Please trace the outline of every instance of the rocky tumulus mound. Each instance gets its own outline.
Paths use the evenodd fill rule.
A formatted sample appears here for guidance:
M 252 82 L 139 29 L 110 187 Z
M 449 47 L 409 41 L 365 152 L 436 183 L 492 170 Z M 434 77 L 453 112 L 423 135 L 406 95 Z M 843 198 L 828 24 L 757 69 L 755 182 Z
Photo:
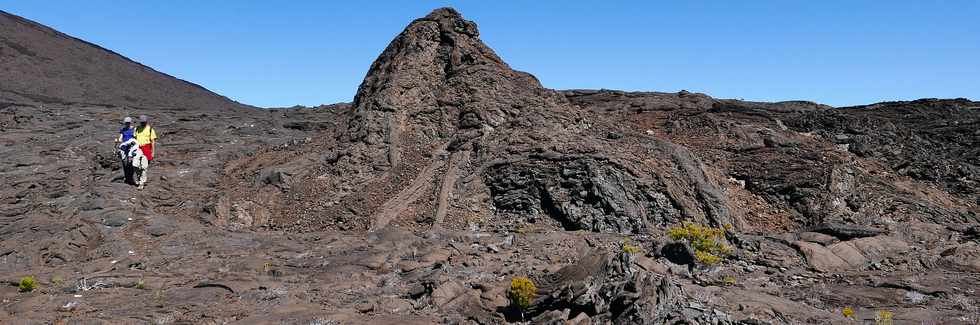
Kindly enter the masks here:
M 519 215 L 542 216 L 566 229 L 634 233 L 654 224 L 664 224 L 681 219 L 682 214 L 701 223 L 732 224 L 737 213 L 728 207 L 717 184 L 700 161 L 684 148 L 647 136 L 625 140 L 608 134 L 615 121 L 576 107 L 563 94 L 543 87 L 533 76 L 512 69 L 480 40 L 476 25 L 449 8 L 438 10 L 409 24 L 375 61 L 358 90 L 344 127 L 311 142 L 304 150 L 326 152 L 325 159 L 310 158 L 323 164 L 290 169 L 286 172 L 299 176 L 290 192 L 317 192 L 318 198 L 283 192 L 264 204 L 303 207 L 298 209 L 280 209 L 272 224 L 278 227 L 314 229 L 333 227 L 344 229 L 380 229 L 391 223 L 423 229 L 436 228 L 449 224 L 459 227 L 480 219 L 509 224 Z M 652 155 L 662 158 L 654 161 L 639 158 Z M 243 182 L 252 176 L 240 175 Z

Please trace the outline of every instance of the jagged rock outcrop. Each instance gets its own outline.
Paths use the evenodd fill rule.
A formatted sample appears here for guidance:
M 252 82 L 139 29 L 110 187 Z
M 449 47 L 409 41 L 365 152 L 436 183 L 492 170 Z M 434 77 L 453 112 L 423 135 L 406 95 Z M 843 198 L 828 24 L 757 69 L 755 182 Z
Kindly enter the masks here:
M 875 236 L 840 242 L 825 246 L 816 243 L 802 242 L 796 242 L 792 244 L 799 249 L 809 265 L 817 271 L 825 272 L 840 271 L 852 269 L 860 270 L 869 263 L 879 262 L 885 258 L 904 253 L 910 249 L 908 244 L 896 238 L 885 236 Z
M 889 102 L 862 106 L 810 112 L 790 121 L 789 125 L 802 131 L 817 132 L 858 156 L 881 160 L 898 173 L 916 179 L 934 182 L 942 186 L 949 192 L 959 196 L 976 197 L 980 173 L 980 145 L 977 141 L 980 130 L 980 104 L 964 99 L 943 100 L 933 99 L 923 99 L 909 102 Z
M 350 139 L 353 143 L 363 142 L 370 146 L 386 145 L 388 165 L 397 166 L 401 150 L 417 141 L 419 145 L 456 139 L 454 147 L 459 148 L 471 134 L 467 131 L 479 132 L 486 128 L 497 128 L 524 110 L 534 110 L 560 105 L 566 100 L 553 91 L 543 88 L 533 75 L 513 70 L 480 40 L 476 24 L 463 18 L 453 9 L 443 8 L 413 22 L 393 40 L 372 65 L 355 96 L 354 110 L 349 127 Z M 386 161 L 383 157 L 371 157 L 375 163 Z
M 501 211 L 524 215 L 545 214 L 560 222 L 566 230 L 585 230 L 601 232 L 636 233 L 645 229 L 648 222 L 666 223 L 678 216 L 679 212 L 665 195 L 651 188 L 636 177 L 602 159 L 584 158 L 565 161 L 551 161 L 544 159 L 538 161 L 506 163 L 487 169 L 487 183 L 492 194 L 494 206 Z
M 734 324 L 724 312 L 717 310 L 707 312 L 688 308 L 693 304 L 698 305 L 705 303 L 686 294 L 670 275 L 654 273 L 644 269 L 637 264 L 638 255 L 622 252 L 614 254 L 597 249 L 585 255 L 577 261 L 542 279 L 539 290 L 542 294 L 535 300 L 530 312 L 537 317 L 533 320 L 538 324 L 544 319 L 552 318 L 555 311 L 565 311 L 561 314 L 570 320 L 581 314 L 586 314 L 593 323 L 610 324 L 664 324 L 685 323 Z

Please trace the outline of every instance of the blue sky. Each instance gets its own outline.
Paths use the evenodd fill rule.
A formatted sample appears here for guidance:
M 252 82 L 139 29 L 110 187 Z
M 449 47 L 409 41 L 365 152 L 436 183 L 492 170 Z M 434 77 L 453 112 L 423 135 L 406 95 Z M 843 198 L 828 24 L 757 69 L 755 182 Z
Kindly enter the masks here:
M 723 98 L 772 101 L 802 99 L 839 106 L 928 97 L 980 97 L 980 1 L 591 1 L 268 1 L 0 1 L 0 8 L 113 50 L 156 69 L 199 84 L 243 103 L 266 107 L 324 104 L 351 100 L 370 63 L 410 21 L 442 6 L 452 6 L 479 25 L 483 40 L 515 69 L 531 72 L 550 88 L 598 88 L 673 92 L 684 89 Z

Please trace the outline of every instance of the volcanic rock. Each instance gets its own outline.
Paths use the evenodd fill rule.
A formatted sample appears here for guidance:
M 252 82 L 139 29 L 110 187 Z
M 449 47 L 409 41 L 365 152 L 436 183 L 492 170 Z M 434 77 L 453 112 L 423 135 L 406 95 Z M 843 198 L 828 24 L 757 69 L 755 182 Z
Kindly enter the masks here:
M 794 244 L 803 254 L 810 265 L 816 270 L 826 272 L 837 271 L 847 269 L 861 269 L 869 263 L 875 263 L 892 256 L 906 252 L 911 248 L 905 242 L 895 238 L 886 236 L 875 236 L 877 237 L 862 238 L 833 244 L 826 247 L 819 244 L 804 242 L 795 242 Z
M 320 228 L 325 222 L 308 216 L 321 214 L 342 216 L 333 225 L 353 223 L 362 229 L 378 230 L 392 223 L 429 227 L 463 223 L 454 217 L 464 213 L 460 207 L 466 205 L 486 221 L 502 217 L 511 221 L 518 215 L 544 215 L 569 230 L 581 229 L 599 232 L 640 233 L 650 225 L 676 222 L 683 213 L 698 221 L 715 225 L 738 224 L 718 182 L 706 175 L 710 170 L 687 150 L 648 136 L 634 146 L 621 146 L 602 129 L 614 122 L 575 107 L 561 94 L 543 87 L 532 75 L 513 70 L 481 41 L 475 24 L 462 18 L 455 10 L 445 8 L 412 22 L 378 57 L 359 88 L 345 128 L 331 138 L 317 140 L 313 145 L 331 152 L 342 150 L 347 154 L 324 167 L 326 175 L 345 175 L 302 190 L 331 200 L 297 201 L 285 197 L 275 205 L 304 207 L 280 212 L 278 225 Z M 638 161 L 633 158 L 648 155 L 662 158 L 655 161 Z M 296 182 L 310 184 L 321 173 Z M 318 211 L 297 216 L 289 211 Z
M 839 108 L 803 101 L 767 103 L 713 98 L 705 94 L 546 89 L 530 74 L 513 70 L 481 41 L 477 26 L 447 7 L 408 24 L 371 66 L 352 103 L 265 110 L 248 108 L 89 44 L 10 14 L 0 14 L 0 72 L 0 124 L 0 270 L 7 285 L 33 274 L 41 284 L 38 290 L 20 293 L 15 286 L 0 286 L 0 323 L 197 323 L 410 324 L 455 323 L 499 324 L 523 319 L 506 297 L 512 277 L 532 278 L 539 291 L 523 320 L 608 324 L 846 324 L 840 310 L 851 306 L 859 319 L 872 319 L 879 310 L 893 312 L 896 320 L 935 323 L 975 323 L 980 213 L 977 180 L 980 104 L 966 99 L 928 99 Z M 150 115 L 162 140 L 146 189 L 138 191 L 123 182 L 111 141 L 123 116 Z M 684 221 L 723 229 L 734 254 L 714 266 L 698 265 L 685 244 L 671 244 L 666 231 Z M 69 313 L 55 313 L 68 301 L 80 301 Z
M 818 271 L 827 272 L 835 271 L 845 269 L 849 263 L 830 250 L 819 244 L 804 242 L 793 242 L 794 246 L 800 250 L 809 265 L 814 269 Z
M 545 295 L 536 299 L 533 311 L 541 315 L 541 319 L 551 319 L 560 315 L 563 320 L 585 313 L 591 320 L 603 323 L 630 324 L 662 324 L 670 320 L 685 320 L 689 322 L 703 321 L 715 324 L 729 324 L 730 322 L 724 313 L 706 313 L 689 310 L 691 298 L 686 296 L 669 276 L 652 273 L 639 268 L 635 261 L 636 257 L 629 253 L 610 254 L 594 250 L 575 263 L 563 268 L 553 275 L 544 279 L 540 289 Z
M 166 217 L 155 217 L 148 220 L 145 228 L 147 233 L 152 236 L 157 237 L 163 236 L 171 233 L 175 231 L 177 226 L 173 221 Z
M 696 258 L 691 247 L 685 243 L 679 242 L 673 242 L 675 243 L 670 243 L 663 246 L 660 251 L 660 255 L 675 264 L 682 265 L 691 265 L 696 262 Z
M 103 224 L 110 227 L 119 227 L 124 225 L 133 219 L 133 212 L 121 209 L 114 209 L 100 210 L 102 209 L 94 211 L 99 215 Z

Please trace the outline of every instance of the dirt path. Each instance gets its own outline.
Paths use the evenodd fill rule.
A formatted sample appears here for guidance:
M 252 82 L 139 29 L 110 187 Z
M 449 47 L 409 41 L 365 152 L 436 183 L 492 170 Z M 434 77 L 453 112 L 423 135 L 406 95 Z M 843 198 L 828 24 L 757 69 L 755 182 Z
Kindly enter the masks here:
M 440 229 L 448 210 L 448 206 L 457 180 L 459 177 L 459 168 L 465 158 L 469 156 L 469 151 L 458 151 L 452 153 L 449 158 L 448 166 L 441 183 L 437 207 L 432 227 L 434 229 Z
M 385 202 L 378 211 L 370 228 L 369 231 L 376 231 L 384 228 L 424 194 L 432 188 L 434 173 L 446 163 L 441 160 L 434 160 L 421 171 L 412 181 L 407 187 L 403 189 L 394 197 Z

